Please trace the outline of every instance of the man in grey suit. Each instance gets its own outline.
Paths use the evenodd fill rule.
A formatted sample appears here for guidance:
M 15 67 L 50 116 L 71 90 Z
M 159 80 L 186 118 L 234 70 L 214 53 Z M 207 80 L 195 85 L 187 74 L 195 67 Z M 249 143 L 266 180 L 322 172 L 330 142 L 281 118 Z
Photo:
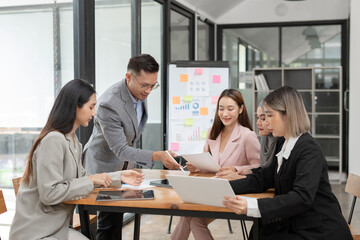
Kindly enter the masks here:
M 92 135 L 84 148 L 84 164 L 87 171 L 90 174 L 105 172 L 110 172 L 132 168 L 135 163 L 142 166 L 150 168 L 153 166 L 153 161 L 161 161 L 168 169 L 176 169 L 181 166 L 173 161 L 165 151 L 153 151 L 138 149 L 137 147 L 138 143 L 147 121 L 148 116 L 146 98 L 152 91 L 158 87 L 157 76 L 159 65 L 153 57 L 147 54 L 141 54 L 143 55 L 132 57 L 129 61 L 126 74 L 124 79 L 110 87 L 99 97 L 96 107 L 97 115 L 94 119 L 94 126 Z M 99 212 L 97 238 L 101 240 L 121 239 L 122 222 L 123 220 L 122 213 Z M 173 156 L 177 156 L 176 155 L 170 151 Z

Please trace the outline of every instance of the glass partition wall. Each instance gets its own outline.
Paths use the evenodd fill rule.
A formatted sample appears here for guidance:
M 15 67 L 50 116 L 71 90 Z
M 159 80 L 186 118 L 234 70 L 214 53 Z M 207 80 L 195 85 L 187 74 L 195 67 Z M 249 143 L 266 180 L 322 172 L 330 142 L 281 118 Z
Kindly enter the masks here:
M 182 60 L 190 60 L 190 23 L 190 18 L 174 10 L 170 10 L 170 29 L 171 27 L 170 36 L 170 49 L 171 61 Z
M 95 72 L 96 76 L 95 86 L 97 93 L 98 98 L 107 88 L 125 78 L 125 74 L 127 71 L 127 65 L 131 55 L 131 0 L 95 0 Z
M 161 68 L 163 66 L 161 57 L 163 49 L 162 32 L 163 26 L 162 21 L 163 17 L 162 13 L 163 11 L 163 7 L 160 3 L 150 0 L 142 0 L 141 7 L 141 36 L 144 41 L 141 41 L 141 52 L 152 55 L 160 65 L 160 69 L 158 73 L 158 81 L 161 87 L 152 91 L 147 99 L 148 107 L 148 121 L 146 126 L 142 135 L 142 148 L 144 149 L 158 151 L 163 149 L 163 125 L 166 124 L 162 122 L 164 112 L 162 111 L 163 101 L 161 89 L 163 81 Z M 162 164 L 159 162 L 155 162 L 154 168 L 162 168 Z
M 260 67 L 274 67 L 278 66 L 279 56 L 279 29 L 273 27 L 259 28 L 244 28 L 224 29 L 223 34 L 223 44 L 222 48 L 223 50 L 222 59 L 229 61 L 231 74 L 231 87 L 240 89 L 247 107 L 249 113 L 254 111 L 252 104 L 252 69 Z
M 0 186 L 11 187 L 11 179 L 23 174 L 26 155 L 44 125 L 53 102 L 62 86 L 76 76 L 90 79 L 95 86 L 99 97 L 108 87 L 124 78 L 133 43 L 131 39 L 132 14 L 141 13 L 141 53 L 149 53 L 160 63 L 158 80 L 162 87 L 153 91 L 148 100 L 149 120 L 142 139 L 143 149 L 162 150 L 164 145 L 164 111 L 162 107 L 166 85 L 162 70 L 168 66 L 163 59 L 165 51 L 169 50 L 169 56 L 165 61 L 194 60 L 195 27 L 198 27 L 198 58 L 202 60 L 212 60 L 214 53 L 214 24 L 206 20 L 199 20 L 195 26 L 195 12 L 174 1 L 170 3 L 170 11 L 164 16 L 165 1 L 159 0 L 141 0 L 141 11 L 131 11 L 135 1 L 127 0 L 94 0 L 75 2 L 77 19 L 73 20 L 73 2 L 69 0 L 51 0 L 37 1 L 30 0 L 26 1 L 17 1 L 12 6 L 10 0 L 0 4 L 0 36 L 2 43 L 0 47 L 0 78 L 1 84 L 0 95 L 3 113 L 0 123 Z M 168 16 L 170 32 L 167 44 L 163 41 L 164 21 Z M 85 33 L 75 30 L 80 37 L 74 34 L 74 24 L 80 24 Z M 94 43 L 85 41 L 91 38 L 93 32 Z M 90 127 L 83 130 L 91 132 Z
M 199 16 L 198 18 L 197 23 L 197 59 L 195 60 L 214 60 L 214 24 L 208 20 L 206 19 L 202 20 Z
M 287 27 L 282 27 L 282 67 L 309 67 L 332 66 L 341 66 L 341 25 L 307 25 L 309 26 Z
M 307 83 L 309 89 L 315 89 L 313 93 L 301 92 L 308 111 L 313 112 L 312 127 L 313 135 L 322 136 L 317 138 L 326 156 L 334 156 L 339 159 L 339 146 L 343 145 L 346 140 L 346 117 L 347 113 L 340 111 L 341 89 L 346 89 L 347 82 L 346 71 L 343 71 L 340 77 L 338 68 L 329 68 L 340 66 L 346 70 L 346 60 L 345 56 L 346 42 L 346 24 L 343 20 L 336 23 L 327 23 L 311 24 L 307 23 L 285 24 L 265 24 L 256 26 L 252 24 L 242 26 L 220 25 L 220 34 L 218 34 L 218 42 L 220 37 L 222 42 L 218 47 L 218 51 L 221 55 L 222 60 L 229 60 L 231 69 L 232 86 L 239 88 L 243 95 L 249 112 L 254 112 L 257 106 L 253 106 L 253 68 L 259 69 L 266 72 L 266 68 L 278 68 L 282 67 L 294 69 L 299 68 L 316 67 L 314 74 Z M 303 86 L 305 80 L 295 76 L 283 76 L 279 75 L 276 81 L 280 81 L 284 78 L 291 80 L 293 86 Z M 346 171 L 346 153 L 343 153 L 343 165 Z M 339 140 L 339 130 L 343 128 L 343 138 Z M 329 166 L 334 165 L 329 157 Z M 296 73 L 295 69 L 289 72 Z
M 39 5 L 37 1 L 26 1 L 23 5 L 11 6 L 0 6 L 0 37 L 1 41 L 0 50 L 0 107 L 2 111 L 0 122 L 0 187 L 12 187 L 11 179 L 22 175 L 24 170 L 26 156 L 33 143 L 46 121 L 55 97 L 63 85 L 74 77 L 73 33 L 73 17 L 72 2 L 67 3 L 55 4 L 51 0 L 46 4 Z

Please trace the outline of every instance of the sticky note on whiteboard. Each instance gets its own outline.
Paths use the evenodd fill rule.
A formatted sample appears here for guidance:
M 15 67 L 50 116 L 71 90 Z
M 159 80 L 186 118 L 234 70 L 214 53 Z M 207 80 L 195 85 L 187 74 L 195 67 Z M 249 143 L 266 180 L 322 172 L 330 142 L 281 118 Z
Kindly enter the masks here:
M 207 131 L 201 131 L 201 137 L 202 139 L 206 139 L 207 133 Z
M 203 72 L 203 68 L 195 68 L 195 74 L 197 75 L 201 75 Z
M 194 98 L 190 95 L 186 95 L 185 97 L 184 95 L 184 101 L 187 102 L 191 102 L 193 99 Z
M 188 74 L 180 74 L 180 82 L 188 82 Z
M 215 83 L 221 83 L 221 76 L 219 75 L 213 75 L 213 77 L 212 82 Z
M 200 110 L 200 115 L 208 115 L 208 108 L 206 107 L 201 107 Z
M 185 126 L 192 126 L 193 124 L 193 119 L 191 118 L 186 118 L 185 121 Z
M 172 104 L 180 104 L 180 96 L 173 96 L 172 99 Z
M 170 150 L 173 151 L 178 151 L 179 149 L 179 143 L 171 143 L 170 146 Z
M 220 96 L 212 96 L 211 101 L 212 104 L 217 104 L 219 97 Z

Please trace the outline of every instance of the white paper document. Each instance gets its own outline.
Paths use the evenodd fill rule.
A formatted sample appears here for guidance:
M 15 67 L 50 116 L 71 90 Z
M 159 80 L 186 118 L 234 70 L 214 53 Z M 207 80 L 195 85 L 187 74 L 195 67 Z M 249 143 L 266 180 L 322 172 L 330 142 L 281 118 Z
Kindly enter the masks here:
M 142 184 L 138 186 L 134 186 L 127 184 L 122 184 L 121 190 L 122 189 L 128 189 L 141 190 L 147 188 L 151 188 L 155 186 L 151 185 L 150 186 L 150 181 L 154 180 L 155 179 L 149 180 L 151 179 L 146 179 L 141 183 Z
M 215 160 L 209 152 L 205 152 L 205 153 L 196 154 L 180 155 L 191 164 L 202 171 L 207 172 L 218 172 L 220 169 L 220 167 L 216 160 Z

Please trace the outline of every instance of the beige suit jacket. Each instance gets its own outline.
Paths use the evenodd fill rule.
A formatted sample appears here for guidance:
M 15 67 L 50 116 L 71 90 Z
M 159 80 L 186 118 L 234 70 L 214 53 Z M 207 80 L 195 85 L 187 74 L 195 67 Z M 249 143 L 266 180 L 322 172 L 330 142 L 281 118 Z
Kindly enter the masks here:
M 68 239 L 69 225 L 73 215 L 74 205 L 66 205 L 62 202 L 84 196 L 92 192 L 94 187 L 90 178 L 86 177 L 86 173 L 81 163 L 82 147 L 75 135 L 75 144 L 71 139 L 70 135 L 66 135 L 53 131 L 46 135 L 41 142 L 34 153 L 32 165 L 33 167 L 33 175 L 28 186 L 23 182 L 20 186 L 16 201 L 16 210 L 10 233 L 10 240 L 29 240 L 46 238 L 53 239 Z

